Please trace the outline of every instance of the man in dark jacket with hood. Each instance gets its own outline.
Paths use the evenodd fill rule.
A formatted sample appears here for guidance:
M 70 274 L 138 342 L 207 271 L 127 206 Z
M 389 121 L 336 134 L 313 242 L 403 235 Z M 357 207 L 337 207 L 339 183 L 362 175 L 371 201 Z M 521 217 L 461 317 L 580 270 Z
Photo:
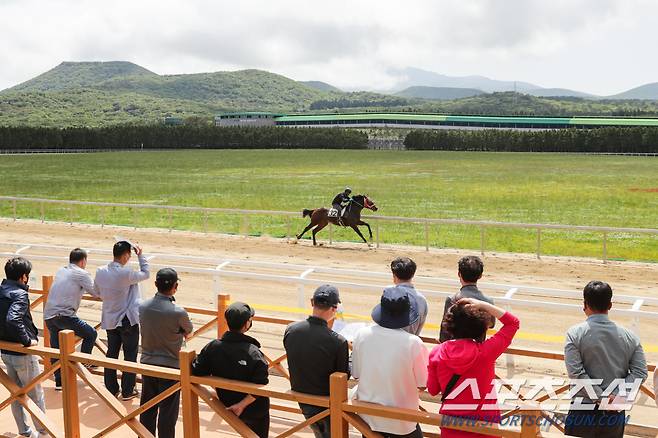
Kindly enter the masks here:
M 6 277 L 0 286 L 0 340 L 22 344 L 26 347 L 37 345 L 38 341 L 38 332 L 31 317 L 28 287 L 29 275 L 33 266 L 29 261 L 21 257 L 9 259 L 5 266 Z M 20 353 L 7 350 L 1 350 L 1 357 L 7 368 L 7 375 L 21 388 L 30 382 L 40 374 L 40 370 L 37 356 Z M 26 421 L 26 412 L 23 407 L 17 400 L 11 404 L 11 410 L 19 430 L 19 434 L 23 436 L 36 436 Z M 40 384 L 36 386 L 27 394 L 41 410 L 45 412 L 44 394 Z M 45 427 L 33 417 L 33 421 L 38 433 L 43 434 L 47 433 Z
M 229 330 L 220 339 L 212 341 L 204 347 L 191 366 L 193 374 L 199 376 L 213 376 L 261 384 L 269 383 L 268 372 L 268 363 L 260 349 L 260 345 L 257 340 L 245 334 L 251 327 L 255 312 L 247 303 L 235 302 L 230 305 L 225 312 L 225 317 Z M 217 388 L 218 398 L 250 428 L 261 438 L 267 438 L 269 430 L 269 398 L 251 395 Z

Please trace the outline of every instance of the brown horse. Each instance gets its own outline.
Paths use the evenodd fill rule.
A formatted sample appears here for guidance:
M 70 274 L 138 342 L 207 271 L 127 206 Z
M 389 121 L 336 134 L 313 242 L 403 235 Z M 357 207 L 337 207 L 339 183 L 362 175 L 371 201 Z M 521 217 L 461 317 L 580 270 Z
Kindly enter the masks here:
M 372 240 L 372 232 L 369 224 L 361 220 L 361 211 L 365 208 L 375 211 L 378 209 L 374 202 L 369 199 L 366 195 L 355 195 L 348 205 L 343 218 L 339 221 L 337 217 L 328 217 L 329 208 L 320 208 L 312 210 L 306 209 L 303 210 L 303 217 L 309 216 L 311 220 L 310 224 L 297 236 L 297 239 L 301 239 L 306 232 L 312 229 L 313 244 L 317 246 L 316 238 L 316 234 L 330 223 L 339 226 L 351 227 L 366 244 L 367 241 L 358 228 L 359 225 L 364 225 L 368 228 L 370 239 Z

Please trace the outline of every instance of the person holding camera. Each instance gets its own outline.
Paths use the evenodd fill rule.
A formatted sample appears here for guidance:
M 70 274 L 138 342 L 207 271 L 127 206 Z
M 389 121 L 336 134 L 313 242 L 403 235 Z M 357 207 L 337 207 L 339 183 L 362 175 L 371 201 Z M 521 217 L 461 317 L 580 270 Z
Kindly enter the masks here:
M 107 265 L 98 268 L 94 282 L 94 295 L 100 297 L 102 302 L 101 328 L 107 331 L 107 357 L 117 359 L 122 348 L 125 361 L 136 362 L 137 358 L 139 342 L 139 315 L 140 293 L 138 283 L 149 278 L 149 268 L 147 260 L 139 246 L 132 246 L 130 242 L 120 241 L 113 246 L 113 261 Z M 136 377 L 134 373 L 122 372 L 121 389 L 117 382 L 117 373 L 115 369 L 105 368 L 104 373 L 104 382 L 107 389 L 118 398 L 120 394 L 123 400 L 129 400 L 138 396 L 138 392 L 135 388 Z M 138 258 L 140 270 L 136 271 L 127 266 L 133 249 Z

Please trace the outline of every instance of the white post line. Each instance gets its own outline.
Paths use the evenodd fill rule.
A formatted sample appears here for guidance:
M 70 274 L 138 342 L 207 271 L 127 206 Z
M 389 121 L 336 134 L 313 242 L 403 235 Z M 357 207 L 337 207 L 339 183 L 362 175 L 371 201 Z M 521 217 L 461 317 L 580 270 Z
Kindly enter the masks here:
M 15 254 L 18 255 L 19 255 L 24 251 L 32 247 L 30 246 L 32 245 L 26 245 L 16 250 Z
M 515 368 L 515 364 L 514 355 L 510 354 L 506 354 L 506 363 L 508 378 L 512 378 L 514 376 Z M 513 297 L 518 291 L 518 287 L 512 287 L 505 294 L 504 298 L 509 300 L 513 299 Z M 505 311 L 511 312 L 512 308 L 511 303 L 508 302 L 505 306 Z
M 215 307 L 217 304 L 217 297 L 221 292 L 221 273 L 222 269 L 229 265 L 233 261 L 228 260 L 221 263 L 214 268 L 213 279 L 213 300 Z
M 304 284 L 303 280 L 316 269 L 312 268 L 311 268 L 304 271 L 301 275 L 300 273 L 299 279 L 300 281 L 298 287 L 298 307 L 300 308 L 304 308 L 305 306 L 305 301 Z
M 635 315 L 634 315 L 632 319 L 630 330 L 633 332 L 639 337 L 640 335 L 640 320 L 639 316 Z M 638 298 L 633 304 L 631 310 L 636 311 L 636 312 L 641 310 L 640 309 L 644 303 L 644 299 Z

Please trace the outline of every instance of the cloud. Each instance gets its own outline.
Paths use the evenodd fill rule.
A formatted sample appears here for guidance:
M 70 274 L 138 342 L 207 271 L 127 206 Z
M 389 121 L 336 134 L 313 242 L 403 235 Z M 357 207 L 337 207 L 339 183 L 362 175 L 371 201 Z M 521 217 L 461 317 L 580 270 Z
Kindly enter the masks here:
M 197 0 L 182 2 L 170 0 L 153 0 L 101 2 L 69 0 L 2 0 L 0 10 L 3 24 L 0 28 L 0 89 L 31 78 L 64 61 L 107 60 L 129 60 L 161 74 L 186 73 L 246 68 L 268 69 L 297 79 L 324 80 L 345 88 L 384 89 L 392 86 L 400 79 L 389 72 L 411 66 L 453 75 L 481 74 L 500 79 L 512 79 L 573 88 L 591 87 L 588 91 L 609 91 L 650 81 L 657 62 L 649 55 L 658 32 L 650 20 L 658 11 L 658 6 L 650 0 L 409 0 L 403 3 L 366 0 L 303 1 L 299 0 L 252 0 L 248 2 Z M 623 63 L 637 63 L 643 69 L 629 68 L 622 77 L 619 62 L 610 63 L 611 47 L 621 51 L 613 54 Z

